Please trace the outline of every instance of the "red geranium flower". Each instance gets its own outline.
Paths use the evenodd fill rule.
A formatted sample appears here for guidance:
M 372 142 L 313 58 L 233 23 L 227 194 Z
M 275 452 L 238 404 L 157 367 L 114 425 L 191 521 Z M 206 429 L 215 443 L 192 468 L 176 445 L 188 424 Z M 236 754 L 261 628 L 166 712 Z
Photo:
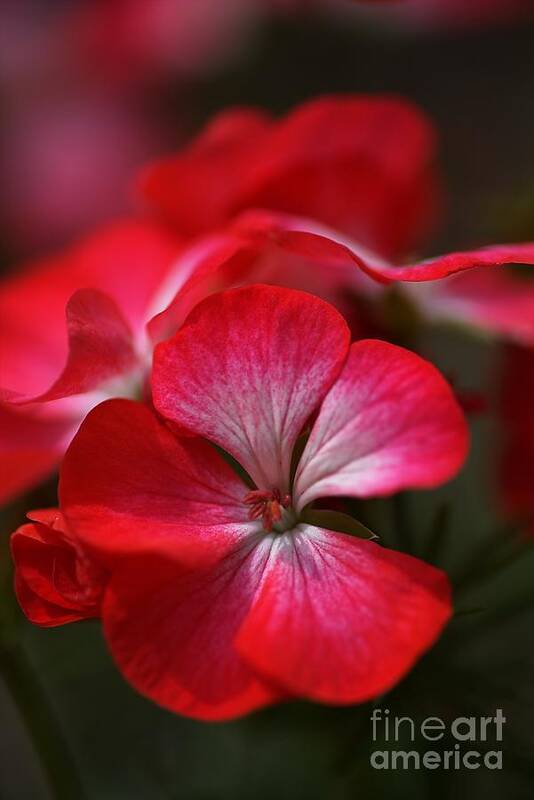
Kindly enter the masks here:
M 342 298 L 347 289 L 372 296 L 380 294 L 379 287 L 361 277 L 360 267 L 379 282 L 434 282 L 427 286 L 410 286 L 409 296 L 427 319 L 457 321 L 523 342 L 533 343 L 534 292 L 507 273 L 488 271 L 442 280 L 463 271 L 481 267 L 534 262 L 534 245 L 500 245 L 447 255 L 399 269 L 411 247 L 418 246 L 434 222 L 440 203 L 440 188 L 435 173 L 436 135 L 429 120 L 415 107 L 402 99 L 356 96 L 330 96 L 305 103 L 277 122 L 255 109 L 237 109 L 220 114 L 185 150 L 146 169 L 142 179 L 143 192 L 152 209 L 184 235 L 210 234 L 203 245 L 188 252 L 186 258 L 191 277 L 163 317 L 153 323 L 154 336 L 169 336 L 202 294 L 247 282 L 264 282 L 306 289 L 330 300 L 345 313 L 348 307 Z M 250 209 L 263 209 L 263 213 L 250 213 Z
M 124 400 L 105 401 L 88 415 L 64 459 L 60 484 L 61 508 L 81 544 L 112 575 L 102 605 L 103 627 L 115 660 L 126 678 L 140 691 L 169 709 L 202 719 L 227 719 L 290 695 L 332 703 L 359 702 L 382 693 L 399 680 L 439 634 L 450 615 L 450 590 L 446 575 L 416 559 L 329 528 L 330 517 L 311 511 L 313 500 L 337 495 L 363 497 L 387 495 L 408 487 L 433 487 L 453 477 L 465 459 L 467 436 L 464 418 L 447 384 L 432 365 L 408 351 L 378 340 L 351 343 L 346 323 L 334 308 L 314 296 L 280 288 L 253 286 L 209 297 L 196 308 L 178 334 L 156 350 L 153 385 L 156 408 L 170 421 L 165 425 L 144 405 Z M 215 449 L 213 443 L 237 460 L 252 480 L 248 485 Z M 298 465 L 291 468 L 298 437 L 312 425 Z
M 56 466 L 87 410 L 106 397 L 139 393 L 151 358 L 144 327 L 153 312 L 151 306 L 179 249 L 179 238 L 156 223 L 121 222 L 104 229 L 62 255 L 48 260 L 6 280 L 0 287 L 0 468 L 2 474 L 0 501 L 38 481 Z

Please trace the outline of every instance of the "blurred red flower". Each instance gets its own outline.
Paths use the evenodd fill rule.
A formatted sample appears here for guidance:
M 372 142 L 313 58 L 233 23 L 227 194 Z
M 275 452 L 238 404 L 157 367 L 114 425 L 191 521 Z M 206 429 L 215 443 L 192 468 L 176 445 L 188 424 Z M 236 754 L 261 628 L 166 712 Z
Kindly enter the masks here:
M 259 281 L 305 288 L 329 299 L 346 312 L 339 295 L 346 289 L 374 296 L 379 289 L 360 275 L 361 270 L 382 283 L 400 281 L 412 284 L 433 282 L 427 286 L 410 285 L 408 294 L 421 313 L 430 319 L 459 321 L 520 341 L 534 342 L 534 290 L 505 272 L 483 271 L 442 281 L 455 273 L 482 267 L 534 262 L 534 245 L 502 245 L 447 255 L 399 269 L 391 260 L 401 264 L 412 247 L 421 244 L 436 217 L 440 202 L 440 189 L 435 167 L 436 136 L 430 123 L 418 109 L 403 100 L 385 97 L 333 96 L 307 102 L 277 122 L 254 109 L 236 109 L 217 116 L 188 148 L 147 168 L 141 177 L 141 189 L 152 210 L 184 236 L 216 231 L 216 235 L 185 257 L 198 265 L 161 320 L 154 323 L 162 336 L 172 332 L 201 293 L 245 281 Z M 263 209 L 270 213 L 251 213 L 250 209 Z M 232 222 L 232 217 L 246 210 L 245 215 Z
M 72 237 L 131 209 L 130 187 L 132 177 L 153 150 L 162 146 L 163 137 L 149 117 L 125 99 L 103 94 L 97 96 L 86 89 L 66 96 L 47 96 L 45 92 L 24 102 L 14 103 L 6 110 L 0 154 L 2 215 L 8 232 L 9 245 L 19 254 L 42 252 L 45 248 L 56 247 Z
M 63 244 L 68 239 L 129 210 L 131 176 L 153 151 L 165 146 L 164 127 L 154 112 L 152 98 L 125 90 L 96 70 L 99 60 L 87 61 L 78 40 L 76 19 L 84 3 L 44 3 L 40 0 L 4 0 L 0 9 L 0 89 L 2 96 L 2 136 L 0 144 L 0 169 L 3 177 L 0 190 L 4 236 L 10 249 L 24 257 Z
M 225 0 L 224 4 L 218 0 L 99 0 L 76 8 L 68 17 L 70 35 L 77 44 L 80 57 L 87 59 L 87 66 L 105 81 L 114 80 L 129 83 L 150 82 L 162 76 L 175 75 L 183 79 L 208 71 L 233 55 L 249 39 L 261 17 L 263 0 Z

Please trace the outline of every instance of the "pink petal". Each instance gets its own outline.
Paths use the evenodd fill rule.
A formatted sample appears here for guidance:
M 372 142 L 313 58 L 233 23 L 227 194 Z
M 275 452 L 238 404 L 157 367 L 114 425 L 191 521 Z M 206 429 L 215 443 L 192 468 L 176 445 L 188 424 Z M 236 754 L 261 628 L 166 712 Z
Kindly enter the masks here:
M 431 320 L 440 320 L 464 323 L 482 330 L 492 335 L 498 335 L 526 345 L 534 345 L 534 283 L 530 280 L 521 279 L 505 270 L 475 270 L 457 275 L 431 285 L 410 287 L 410 297 L 414 299 L 421 311 Z
M 116 573 L 112 580 L 103 609 L 104 630 L 113 656 L 124 677 L 140 692 L 169 710 L 203 720 L 230 719 L 280 699 L 280 692 L 258 677 L 234 649 L 233 640 L 250 606 L 269 555 L 270 541 L 252 538 L 211 568 L 183 573 L 176 564 L 164 559 L 134 560 Z
M 295 480 L 294 497 L 297 508 L 301 509 L 313 500 L 323 496 L 344 495 L 362 497 L 385 495 L 407 488 L 434 487 L 453 477 L 466 458 L 468 435 L 464 416 L 449 386 L 434 366 L 411 352 L 385 342 L 370 340 L 362 340 L 352 345 L 349 357 L 341 374 L 325 398 L 298 467 Z
M 259 488 L 288 490 L 290 465 L 293 447 L 307 419 L 318 405 L 339 373 L 347 354 L 349 332 L 345 322 L 335 309 L 317 298 L 295 291 L 259 285 L 225 292 L 205 299 L 192 313 L 183 327 L 172 340 L 158 345 L 155 352 L 152 386 L 155 406 L 167 418 L 215 442 L 239 461 Z
M 248 509 L 242 501 L 248 489 L 210 445 L 198 439 L 179 440 L 144 404 L 115 399 L 104 402 L 89 413 L 63 459 L 60 480 L 60 505 L 69 525 L 75 536 L 105 563 L 117 561 L 121 555 L 143 552 L 163 552 L 171 558 L 196 562 L 199 558 L 214 559 L 255 527 L 248 520 Z
M 450 586 L 444 573 L 408 555 L 386 550 L 371 542 L 306 525 L 300 525 L 290 534 L 279 536 L 273 543 L 267 572 L 250 611 L 239 630 L 235 645 L 241 656 L 262 675 L 284 687 L 289 693 L 319 701 L 336 704 L 362 702 L 382 694 L 398 682 L 437 638 L 451 614 Z

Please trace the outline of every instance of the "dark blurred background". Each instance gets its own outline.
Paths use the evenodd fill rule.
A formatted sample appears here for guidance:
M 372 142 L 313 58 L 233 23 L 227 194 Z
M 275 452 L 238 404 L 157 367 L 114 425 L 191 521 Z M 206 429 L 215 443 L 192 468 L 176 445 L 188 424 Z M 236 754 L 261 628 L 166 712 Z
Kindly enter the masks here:
M 251 104 L 282 112 L 304 99 L 329 92 L 396 92 L 419 102 L 435 122 L 441 137 L 440 164 L 446 188 L 444 219 L 427 253 L 493 241 L 534 238 L 534 26 L 525 19 L 482 25 L 394 22 L 385 9 L 369 18 L 342 0 L 312 8 L 299 3 L 212 2 L 199 1 L 186 28 L 163 25 L 166 37 L 153 39 L 144 21 L 133 31 L 103 3 L 5 1 L 0 12 L 0 167 L 0 244 L 3 270 L 8 271 L 65 244 L 95 224 L 136 207 L 131 187 L 137 167 L 147 159 L 176 148 L 213 113 L 231 104 Z M 32 629 L 14 606 L 7 536 L 23 519 L 25 510 L 55 503 L 54 481 L 2 511 L 0 645 L 4 681 L 0 688 L 0 800 L 48 800 L 47 781 L 8 688 L 26 678 L 36 683 L 33 690 L 49 704 L 36 724 L 51 732 L 47 760 L 66 762 L 64 796 L 94 800 L 249 800 L 334 800 L 378 798 L 532 798 L 534 779 L 534 685 L 534 551 L 527 539 L 504 519 L 498 503 L 495 466 L 498 443 L 493 412 L 501 354 L 500 347 L 461 331 L 435 328 L 418 345 L 464 388 L 484 391 L 489 411 L 472 419 L 473 448 L 463 475 L 440 491 L 357 505 L 354 510 L 389 546 L 403 548 L 447 569 L 454 582 L 457 614 L 441 641 L 380 705 L 413 718 L 494 715 L 496 707 L 505 709 L 504 770 L 382 772 L 370 769 L 370 706 L 336 709 L 295 702 L 232 723 L 207 725 L 173 716 L 136 695 L 115 672 L 96 622 L 49 630 Z M 23 653 L 29 675 L 22 674 L 13 653 Z

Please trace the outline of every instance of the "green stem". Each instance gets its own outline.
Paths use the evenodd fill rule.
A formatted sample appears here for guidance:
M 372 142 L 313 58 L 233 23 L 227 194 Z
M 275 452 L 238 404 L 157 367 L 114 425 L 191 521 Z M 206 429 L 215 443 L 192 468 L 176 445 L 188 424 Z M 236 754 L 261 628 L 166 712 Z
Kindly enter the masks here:
M 0 673 L 23 721 L 36 753 L 39 759 L 53 797 L 57 800 L 82 800 L 85 796 L 72 754 L 51 705 L 30 661 L 20 643 L 12 641 L 0 643 Z

